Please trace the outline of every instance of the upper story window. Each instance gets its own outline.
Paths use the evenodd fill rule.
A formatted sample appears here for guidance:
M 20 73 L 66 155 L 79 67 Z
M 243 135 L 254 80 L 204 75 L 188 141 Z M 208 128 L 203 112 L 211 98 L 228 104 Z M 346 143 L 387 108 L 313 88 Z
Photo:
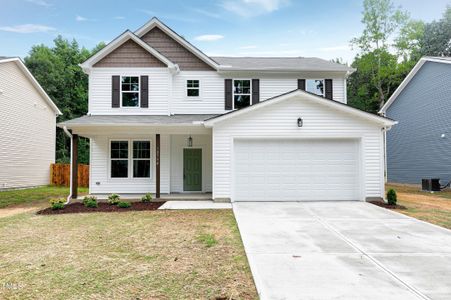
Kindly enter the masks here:
M 139 76 L 122 76 L 121 81 L 121 101 L 122 107 L 139 107 L 140 93 L 140 80 Z
M 233 80 L 233 99 L 234 109 L 238 109 L 246 107 L 251 105 L 251 80 L 244 80 L 240 79 L 238 80 Z
M 187 96 L 190 97 L 199 97 L 200 95 L 200 84 L 199 80 L 187 80 Z
M 307 79 L 306 82 L 306 91 L 323 97 L 325 96 L 325 92 L 324 94 L 325 89 L 324 80 L 322 79 Z

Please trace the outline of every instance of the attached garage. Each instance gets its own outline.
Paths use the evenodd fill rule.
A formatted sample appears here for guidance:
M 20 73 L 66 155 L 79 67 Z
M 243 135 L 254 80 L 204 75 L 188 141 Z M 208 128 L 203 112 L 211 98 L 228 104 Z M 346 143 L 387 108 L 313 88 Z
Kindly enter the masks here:
M 392 120 L 355 109 L 346 105 L 298 90 L 291 92 L 230 113 L 213 118 L 204 122 L 205 126 L 212 128 L 213 148 L 213 199 L 218 200 L 245 201 L 326 201 L 371 200 L 384 198 L 384 133 L 397 122 Z
M 361 198 L 360 189 L 359 163 L 360 159 L 359 150 L 359 140 L 354 139 L 237 139 L 234 144 L 233 191 L 233 201 L 304 201 L 327 200 L 357 200 Z

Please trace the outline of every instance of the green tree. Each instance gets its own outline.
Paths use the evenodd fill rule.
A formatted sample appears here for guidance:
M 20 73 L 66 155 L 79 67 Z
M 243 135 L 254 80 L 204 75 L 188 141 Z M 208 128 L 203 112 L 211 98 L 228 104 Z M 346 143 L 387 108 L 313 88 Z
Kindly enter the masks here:
M 79 65 L 94 53 L 104 47 L 103 43 L 99 44 L 91 51 L 84 48 L 80 48 L 78 44 L 75 40 L 71 42 L 59 36 L 54 40 L 54 46 L 50 47 L 43 45 L 34 45 L 25 60 L 25 64 L 41 85 L 50 97 L 60 109 L 64 115 L 58 117 L 58 122 L 82 116 L 87 113 L 88 97 L 88 76 L 84 74 Z M 56 160 L 59 162 L 69 162 L 69 145 L 70 141 L 62 130 L 58 128 L 56 140 Z M 79 148 L 79 159 L 80 163 L 89 163 L 89 141 L 81 138 Z
M 428 56 L 451 56 L 451 7 L 448 6 L 446 10 L 443 15 L 442 19 L 426 24 L 424 29 L 424 33 L 422 37 L 419 42 L 421 55 Z

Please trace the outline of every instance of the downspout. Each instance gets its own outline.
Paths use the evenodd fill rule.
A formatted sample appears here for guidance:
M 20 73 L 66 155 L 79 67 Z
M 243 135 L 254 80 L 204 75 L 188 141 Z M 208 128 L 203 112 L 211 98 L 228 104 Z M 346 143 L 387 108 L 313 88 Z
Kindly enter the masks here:
M 73 136 L 72 135 L 69 131 L 66 126 L 63 126 L 63 129 L 66 134 L 70 139 L 70 188 L 68 197 L 67 197 L 65 205 L 69 204 L 72 198 L 72 188 L 73 182 L 72 169 L 73 165 L 72 167 L 73 146 L 73 139 L 72 141 Z

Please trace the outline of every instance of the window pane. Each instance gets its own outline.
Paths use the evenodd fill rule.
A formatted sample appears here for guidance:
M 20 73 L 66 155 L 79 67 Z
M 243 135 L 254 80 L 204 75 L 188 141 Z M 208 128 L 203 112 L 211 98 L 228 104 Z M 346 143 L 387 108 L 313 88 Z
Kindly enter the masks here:
M 250 92 L 250 80 L 235 80 L 234 83 L 234 93 L 237 94 L 249 94 Z
M 139 82 L 139 77 L 130 77 L 130 81 L 131 83 L 138 84 Z
M 139 84 L 131 84 L 131 90 L 134 91 L 139 91 Z
M 324 95 L 324 81 L 322 80 L 316 80 L 308 79 L 310 80 L 306 80 L 306 91 L 307 91 L 314 94 L 322 96 Z
M 188 89 L 187 94 L 190 97 L 198 97 L 199 95 L 199 89 Z
M 142 178 L 149 178 L 150 176 L 150 160 L 134 160 L 133 163 L 133 177 Z
M 190 88 L 198 88 L 199 86 L 199 80 L 187 80 L 187 87 Z
M 114 178 L 124 178 L 128 177 L 128 160 L 111 160 L 111 177 Z
M 136 107 L 138 106 L 139 98 L 139 93 L 132 92 L 134 93 L 122 93 L 122 106 L 127 107 Z
M 133 158 L 150 158 L 150 142 L 148 141 L 134 141 L 133 144 Z
M 130 83 L 131 79 L 131 77 L 127 76 L 123 76 L 122 79 L 122 83 Z
M 234 105 L 235 109 L 238 109 L 246 107 L 250 105 L 250 96 L 248 95 L 235 95 L 234 98 Z
M 128 141 L 112 141 L 111 144 L 111 158 L 128 158 Z

